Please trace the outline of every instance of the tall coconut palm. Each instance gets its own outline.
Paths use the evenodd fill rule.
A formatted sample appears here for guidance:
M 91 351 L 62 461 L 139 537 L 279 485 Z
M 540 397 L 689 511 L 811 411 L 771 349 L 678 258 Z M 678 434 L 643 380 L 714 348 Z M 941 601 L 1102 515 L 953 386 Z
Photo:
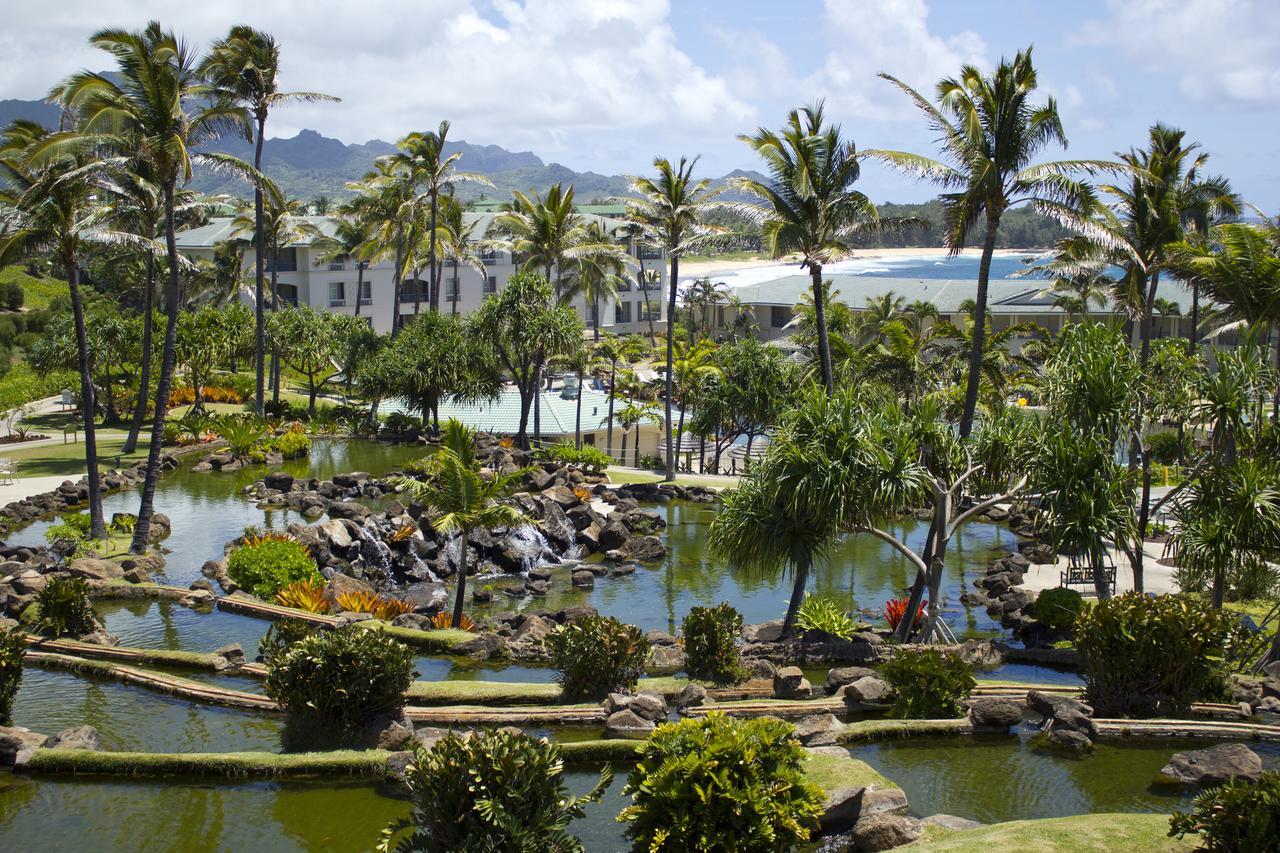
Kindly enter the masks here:
M 994 72 L 984 75 L 977 67 L 964 65 L 958 78 L 945 78 L 936 85 L 937 106 L 902 81 L 885 73 L 879 75 L 904 91 L 925 115 L 932 130 L 938 134 L 944 162 L 914 154 L 892 151 L 864 152 L 951 190 L 943 195 L 945 243 L 953 255 L 964 249 L 972 231 L 981 225 L 985 227 L 976 294 L 975 333 L 970 360 L 960 435 L 967 438 L 971 431 L 978 397 L 991 263 L 1002 215 L 1012 207 L 1025 203 L 1037 208 L 1047 202 L 1072 210 L 1088 207 L 1095 199 L 1089 186 L 1068 176 L 1077 171 L 1092 173 L 1112 166 L 1094 161 L 1032 163 L 1049 143 L 1068 144 L 1053 97 L 1041 105 L 1030 102 L 1038 84 L 1030 47 L 1017 53 L 1012 62 L 1002 59 Z
M 54 257 L 66 272 L 72 307 L 77 365 L 80 375 L 81 408 L 92 538 L 103 539 L 107 536 L 102 506 L 95 428 L 96 409 L 93 376 L 93 357 L 89 350 L 83 302 L 80 290 L 80 265 L 87 240 L 102 229 L 100 212 L 95 208 L 96 187 L 91 168 L 92 160 L 85 149 L 52 158 L 42 157 L 39 152 L 50 136 L 38 123 L 19 120 L 8 126 L 0 139 L 0 215 L 7 224 L 0 238 L 0 263 L 9 263 L 37 253 Z
M 604 373 L 609 391 L 606 440 L 606 453 L 613 459 L 613 426 L 618 374 L 618 366 L 620 362 L 631 363 L 640 359 L 645 351 L 643 344 L 637 338 L 630 336 L 617 337 L 606 333 L 592 345 L 594 356 Z
M 563 305 L 581 296 L 592 319 L 593 340 L 600 340 L 600 303 L 616 298 L 620 287 L 625 281 L 627 256 L 619 252 L 584 254 L 573 259 L 559 298 Z M 584 240 L 590 245 L 603 245 L 609 241 L 599 220 L 588 223 L 584 231 Z
M 313 240 L 312 247 L 321 253 L 315 263 L 355 261 L 357 270 L 354 316 L 360 316 L 365 271 L 368 266 L 368 256 L 373 250 L 373 226 L 366 212 L 354 205 L 344 204 L 336 209 L 333 236 L 322 235 Z
M 488 274 L 480 250 L 483 242 L 476 234 L 481 219 L 468 216 L 461 205 L 455 199 L 447 198 L 443 203 L 440 214 L 440 239 L 451 265 L 454 285 L 451 300 L 451 313 L 457 315 L 461 292 L 461 280 L 460 269 L 464 265 L 477 272 L 483 282 Z
M 398 152 L 389 156 L 389 161 L 393 167 L 407 174 L 415 186 L 420 187 L 427 204 L 428 218 L 426 225 L 428 235 L 435 235 L 437 231 L 440 197 L 453 195 L 457 183 L 470 182 L 492 187 L 492 181 L 480 174 L 456 171 L 456 164 L 462 156 L 461 152 L 445 155 L 446 140 L 450 127 L 449 121 L 441 121 L 436 131 L 413 132 L 397 142 Z M 432 311 L 439 311 L 437 244 L 434 237 L 429 237 L 427 259 L 429 274 L 429 306 Z
M 409 226 L 415 216 L 418 203 L 411 176 L 396 169 L 386 157 L 375 160 L 375 168 L 364 175 L 362 179 L 346 186 L 356 194 L 350 203 L 362 216 L 367 218 L 373 229 L 373 238 L 370 248 L 370 260 L 393 259 L 391 314 L 391 335 L 395 338 L 400 327 L 400 306 L 402 283 L 408 246 Z
M 273 36 L 245 25 L 234 25 L 225 38 L 214 41 L 200 66 L 200 73 L 207 79 L 215 97 L 242 107 L 251 113 L 254 127 L 252 137 L 255 147 L 253 166 L 256 173 L 261 174 L 266 122 L 271 109 L 290 103 L 337 102 L 339 98 L 315 92 L 280 92 L 278 86 L 281 48 Z M 264 260 L 267 245 L 264 238 L 264 188 L 260 181 L 254 181 L 255 305 L 255 368 L 256 372 L 255 409 L 259 416 L 263 415 L 265 399 L 264 373 L 265 369 Z
M 460 542 L 456 590 L 451 626 L 457 629 L 461 626 L 468 568 L 468 538 L 477 528 L 515 527 L 531 523 L 530 519 L 514 505 L 499 502 L 530 472 L 528 468 L 505 474 L 482 473 L 475 455 L 475 435 L 469 428 L 455 419 L 450 419 L 444 426 L 437 458 L 439 467 L 437 476 L 429 483 L 406 477 L 396 478 L 396 483 L 414 500 L 434 509 L 432 527 L 445 536 L 458 535 Z
M 774 259 L 798 252 L 810 273 L 814 302 L 821 382 L 830 394 L 835 390 L 824 301 L 821 297 L 823 268 L 849 254 L 851 239 L 858 235 L 906 228 L 924 223 L 910 219 L 882 219 L 869 197 L 851 188 L 860 176 L 860 159 L 854 141 L 842 138 L 840 126 L 826 123 L 822 101 L 810 105 L 790 112 L 781 132 L 760 127 L 754 134 L 740 136 L 765 163 L 769 178 L 767 183 L 744 177 L 734 179 L 734 186 L 762 200 L 761 205 L 745 205 L 740 208 L 762 222 L 762 238 L 766 249 Z
M 615 236 L 627 240 L 629 246 L 628 253 L 634 256 L 637 268 L 633 276 L 635 284 L 642 296 L 646 321 L 648 325 L 650 347 L 656 346 L 656 338 L 653 313 L 651 309 L 649 291 L 661 283 L 661 270 L 646 269 L 644 253 L 651 242 L 646 228 L 642 222 L 628 221 L 614 231 Z
M 174 209 L 177 189 L 192 177 L 192 150 L 222 133 L 238 131 L 247 136 L 251 128 L 244 108 L 221 100 L 209 102 L 201 98 L 207 90 L 198 69 L 196 55 L 185 42 L 153 21 L 141 33 L 109 28 L 92 35 L 90 43 L 112 55 L 118 63 L 115 76 L 85 71 L 69 78 L 53 93 L 80 117 L 79 138 L 131 156 L 139 154 L 151 162 L 164 199 L 168 275 L 164 298 L 166 322 L 149 454 L 131 550 L 141 554 L 147 546 L 174 363 L 174 352 L 181 295 Z M 226 164 L 235 158 L 206 156 Z M 236 160 L 237 167 L 250 168 Z
M 703 218 L 721 190 L 713 189 L 708 179 L 694 179 L 692 174 L 699 158 L 689 161 L 683 156 L 675 167 L 666 158 L 656 158 L 653 163 L 657 173 L 654 178 L 642 177 L 632 179 L 631 189 L 639 197 L 625 199 L 629 219 L 639 223 L 646 229 L 653 241 L 667 253 L 670 265 L 667 307 L 665 397 L 666 462 L 665 479 L 670 482 L 675 476 L 675 455 L 672 410 L 674 391 L 673 369 L 674 359 L 674 328 L 678 290 L 679 257 L 703 245 L 721 230 L 704 222 Z

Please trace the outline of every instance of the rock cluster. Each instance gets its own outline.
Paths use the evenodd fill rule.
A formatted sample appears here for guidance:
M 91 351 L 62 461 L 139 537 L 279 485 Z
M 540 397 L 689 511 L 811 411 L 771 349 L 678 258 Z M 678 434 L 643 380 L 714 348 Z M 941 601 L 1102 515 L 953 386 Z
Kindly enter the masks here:
M 818 640 L 799 635 L 787 639 L 781 639 L 783 619 L 756 624 L 743 625 L 741 635 L 745 645 L 740 649 L 743 656 L 770 660 L 776 663 L 789 663 L 799 661 L 838 663 L 872 664 L 886 659 L 888 654 L 884 638 L 872 631 L 856 633 L 849 639 L 834 638 L 824 635 Z
M 1273 661 L 1264 667 L 1261 677 L 1234 675 L 1231 679 L 1233 698 L 1240 706 L 1242 715 L 1249 716 L 1258 711 L 1274 714 L 1280 714 L 1280 661 Z
M 97 750 L 101 748 L 98 732 L 92 725 L 82 725 L 69 728 L 52 737 L 17 726 L 8 727 L 0 726 L 0 766 L 20 768 L 26 765 L 35 751 L 40 749 L 79 750 Z
M 657 724 L 666 720 L 668 713 L 668 707 L 663 695 L 655 692 L 642 692 L 634 695 L 619 693 L 611 693 L 603 703 L 606 715 L 606 737 L 631 737 L 644 738 L 656 728 Z
M 82 476 L 79 480 L 66 480 L 55 489 L 11 502 L 0 508 L 0 534 L 7 533 L 11 526 L 20 526 L 37 519 L 65 512 L 88 504 L 88 489 L 87 478 Z M 100 480 L 102 493 L 106 493 L 132 487 L 143 482 L 146 472 L 146 464 L 141 462 L 128 468 L 102 472 Z M 163 474 L 178 468 L 177 453 L 163 453 L 160 458 L 160 469 Z M 168 535 L 167 525 L 163 527 L 155 525 L 154 517 L 150 535 L 151 541 L 158 541 Z
M 1089 750 L 1099 731 L 1092 718 L 1093 708 L 1073 698 L 1043 693 L 1032 689 L 1027 695 L 1027 707 L 1043 716 L 1041 730 L 1050 745 L 1074 751 Z
M 881 787 L 874 784 L 839 788 L 829 792 L 819 822 L 820 835 L 829 837 L 822 850 L 880 851 L 908 844 L 918 839 L 922 833 L 921 821 L 908 815 L 909 803 L 902 789 Z M 850 754 L 841 746 L 810 746 L 809 752 L 847 758 Z

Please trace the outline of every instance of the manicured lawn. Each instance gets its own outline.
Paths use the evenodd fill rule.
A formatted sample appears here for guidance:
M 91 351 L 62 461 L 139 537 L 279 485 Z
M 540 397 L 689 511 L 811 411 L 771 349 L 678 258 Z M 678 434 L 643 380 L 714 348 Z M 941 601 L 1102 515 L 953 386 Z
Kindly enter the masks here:
M 69 294 L 67 282 L 55 279 L 31 277 L 21 266 L 12 265 L 0 268 L 0 284 L 15 282 L 22 286 L 24 293 L 23 309 L 30 310 L 46 308 L 54 297 Z
M 871 785 L 878 789 L 895 789 L 900 787 L 876 771 L 866 763 L 851 756 L 839 756 L 816 753 L 806 751 L 803 770 L 806 782 L 817 785 L 829 793 L 841 788 L 861 787 Z
M 931 827 L 923 839 L 902 849 L 916 851 L 945 851 L 983 853 L 994 851 L 1016 850 L 1022 853 L 1056 853 L 1060 851 L 1124 851 L 1128 853 L 1194 850 L 1198 844 L 1189 837 L 1182 840 L 1167 837 L 1169 816 L 1161 814 L 1093 814 L 1059 818 L 1007 822 L 970 830 L 950 831 Z
M 79 433 L 76 443 L 57 443 L 24 449 L 18 448 L 0 448 L 0 454 L 17 462 L 18 478 L 53 476 L 64 476 L 74 480 L 85 472 L 83 433 Z M 121 449 L 127 437 L 126 432 L 119 430 L 99 430 L 97 437 L 97 458 L 102 469 L 127 466 L 145 460 L 149 444 L 145 435 L 139 440 L 137 452 L 121 457 Z M 55 438 L 60 438 L 60 431 L 53 434 Z

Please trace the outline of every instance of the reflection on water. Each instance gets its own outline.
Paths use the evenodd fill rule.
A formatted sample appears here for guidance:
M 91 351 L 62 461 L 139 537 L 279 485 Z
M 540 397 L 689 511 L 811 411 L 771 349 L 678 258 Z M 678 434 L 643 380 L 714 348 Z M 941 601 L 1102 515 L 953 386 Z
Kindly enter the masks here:
M 850 752 L 904 788 L 913 812 L 921 817 L 936 813 L 952 814 L 986 823 L 1104 812 L 1170 812 L 1189 803 L 1190 794 L 1150 790 L 1152 777 L 1175 752 L 1207 745 L 1187 741 L 1107 740 L 1098 743 L 1091 757 L 1076 759 L 1032 749 L 1030 739 L 1035 730 L 1028 726 L 1015 737 L 968 737 L 915 739 L 885 742 L 854 748 Z M 1280 767 L 1280 746 L 1251 744 L 1269 767 Z

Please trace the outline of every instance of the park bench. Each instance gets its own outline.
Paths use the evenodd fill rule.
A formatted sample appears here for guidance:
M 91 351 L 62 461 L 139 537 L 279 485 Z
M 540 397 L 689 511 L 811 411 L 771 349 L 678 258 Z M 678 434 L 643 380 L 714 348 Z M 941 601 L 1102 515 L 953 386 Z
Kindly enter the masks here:
M 1095 571 L 1093 566 L 1073 564 L 1060 572 L 1060 586 L 1067 587 L 1080 585 L 1092 588 L 1095 583 Z M 1116 569 L 1114 565 L 1105 565 L 1097 567 L 1110 593 L 1114 594 L 1116 585 Z

